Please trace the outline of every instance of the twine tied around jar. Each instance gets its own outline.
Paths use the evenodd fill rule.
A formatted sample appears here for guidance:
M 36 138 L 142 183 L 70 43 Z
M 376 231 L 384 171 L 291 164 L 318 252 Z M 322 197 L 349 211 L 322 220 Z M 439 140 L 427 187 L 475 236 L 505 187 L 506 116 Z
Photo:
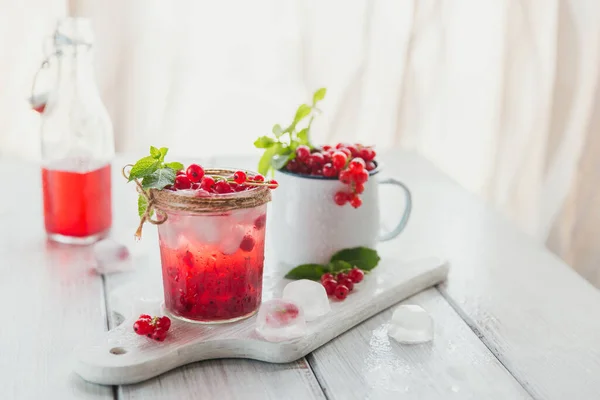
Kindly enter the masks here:
M 271 191 L 266 184 L 256 184 L 256 188 L 246 191 L 215 195 L 204 191 L 198 191 L 193 195 L 179 194 L 175 191 L 166 189 L 160 190 L 152 188 L 144 189 L 142 183 L 138 179 L 134 179 L 137 191 L 146 201 L 146 209 L 140 217 L 140 222 L 134 236 L 139 240 L 141 238 L 142 228 L 146 221 L 154 225 L 164 224 L 168 218 L 167 212 L 171 211 L 198 214 L 220 213 L 240 209 L 254 208 L 271 201 Z M 233 174 L 237 170 L 225 169 L 205 169 L 205 174 L 222 179 Z M 127 168 L 134 167 L 131 163 L 122 168 L 122 175 L 129 181 Z M 151 218 L 155 211 L 161 217 L 157 219 Z M 255 173 L 247 172 L 247 177 L 254 177 Z

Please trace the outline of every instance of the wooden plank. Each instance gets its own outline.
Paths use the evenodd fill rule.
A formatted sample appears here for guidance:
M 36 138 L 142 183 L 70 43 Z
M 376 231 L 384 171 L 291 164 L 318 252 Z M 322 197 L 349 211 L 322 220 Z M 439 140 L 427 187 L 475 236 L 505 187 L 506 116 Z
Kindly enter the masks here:
M 0 385 L 3 399 L 113 399 L 112 387 L 89 384 L 72 373 L 69 360 L 76 343 L 93 334 L 107 329 L 101 277 L 91 274 L 89 270 L 89 248 L 71 247 L 47 243 L 43 227 L 40 174 L 39 167 L 32 164 L 0 162 L 0 169 L 20 172 L 6 175 L 4 185 L 10 190 L 2 193 L 0 204 L 0 303 L 4 305 L 0 347 Z
M 552 399 L 590 399 L 600 397 L 600 342 L 597 337 L 600 330 L 600 292 L 554 255 L 491 209 L 475 196 L 467 192 L 425 160 L 413 154 L 397 152 L 384 157 L 389 172 L 404 180 L 413 191 L 414 212 L 405 234 L 384 246 L 411 257 L 434 254 L 447 258 L 451 264 L 448 283 L 441 286 L 442 293 L 488 347 L 535 398 Z
M 255 399 L 282 399 L 282 388 L 285 388 L 286 399 L 323 399 L 324 395 L 315 377 L 304 358 L 296 362 L 287 364 L 272 364 L 247 360 L 225 360 L 205 361 L 191 364 L 142 383 L 119 387 L 118 394 L 120 399 L 234 399 L 240 398 Z M 160 279 L 160 261 L 155 227 L 147 226 L 144 232 L 144 238 L 149 252 L 142 265 L 137 265 L 135 272 L 109 276 L 106 280 L 108 292 L 120 285 L 133 279 L 146 279 L 149 274 L 155 279 Z M 115 218 L 117 232 L 121 234 L 127 230 L 136 231 L 136 199 L 134 187 L 124 184 L 115 184 L 114 189 L 116 201 L 119 205 Z M 207 161 L 198 160 L 204 165 L 211 166 L 226 164 Z M 119 159 L 123 165 L 128 161 Z
M 387 336 L 387 329 L 394 307 L 379 314 L 317 350 L 307 357 L 317 377 L 329 399 L 497 399 L 531 399 L 527 393 L 452 309 L 436 289 L 432 288 L 408 299 L 402 303 L 419 305 L 429 312 L 434 319 L 435 338 L 432 342 L 419 345 L 402 345 Z

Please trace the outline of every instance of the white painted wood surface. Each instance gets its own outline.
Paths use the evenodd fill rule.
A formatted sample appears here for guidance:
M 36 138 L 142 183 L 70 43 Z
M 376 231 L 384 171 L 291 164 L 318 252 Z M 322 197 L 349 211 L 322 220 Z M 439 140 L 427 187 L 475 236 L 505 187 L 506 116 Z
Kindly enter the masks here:
M 330 313 L 307 324 L 306 335 L 294 340 L 275 343 L 264 340 L 255 332 L 256 316 L 235 323 L 209 326 L 182 322 L 173 318 L 168 337 L 164 342 L 159 343 L 134 333 L 131 327 L 138 316 L 132 315 L 119 326 L 90 343 L 86 343 L 76 350 L 76 372 L 86 380 L 94 383 L 113 385 L 137 383 L 157 376 L 172 369 L 192 362 L 218 358 L 247 358 L 274 363 L 288 363 L 298 360 L 357 324 L 398 302 L 444 280 L 447 275 L 448 267 L 442 259 L 427 258 L 405 264 L 381 253 L 382 260 L 361 284 L 357 286 L 344 302 L 332 301 Z M 263 299 L 280 297 L 284 286 L 289 280 L 281 279 L 283 272 L 266 265 L 263 292 Z M 146 310 L 152 315 L 158 315 L 160 303 L 156 310 Z

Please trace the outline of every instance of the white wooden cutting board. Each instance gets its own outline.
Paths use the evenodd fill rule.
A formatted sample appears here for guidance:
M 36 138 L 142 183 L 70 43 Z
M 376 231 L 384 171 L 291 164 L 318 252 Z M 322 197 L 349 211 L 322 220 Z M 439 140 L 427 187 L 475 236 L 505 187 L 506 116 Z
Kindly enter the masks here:
M 328 314 L 307 324 L 307 332 L 305 336 L 291 341 L 275 343 L 266 341 L 255 333 L 256 316 L 239 322 L 219 325 L 204 325 L 188 323 L 172 319 L 172 325 L 164 342 L 158 342 L 134 333 L 132 326 L 139 313 L 159 314 L 160 309 L 161 287 L 150 288 L 150 292 L 142 295 L 131 286 L 125 287 L 111 298 L 113 305 L 125 317 L 125 321 L 116 328 L 78 347 L 75 353 L 76 360 L 75 371 L 84 379 L 91 382 L 110 385 L 131 384 L 149 379 L 179 366 L 202 360 L 220 358 L 247 358 L 275 363 L 287 363 L 301 358 L 354 326 L 396 303 L 444 280 L 448 272 L 448 266 L 443 260 L 436 258 L 427 258 L 409 262 L 403 262 L 392 259 L 382 259 L 378 267 L 359 284 L 354 289 L 345 301 L 331 301 L 332 311 Z M 288 280 L 272 276 L 266 271 L 262 300 L 279 297 Z

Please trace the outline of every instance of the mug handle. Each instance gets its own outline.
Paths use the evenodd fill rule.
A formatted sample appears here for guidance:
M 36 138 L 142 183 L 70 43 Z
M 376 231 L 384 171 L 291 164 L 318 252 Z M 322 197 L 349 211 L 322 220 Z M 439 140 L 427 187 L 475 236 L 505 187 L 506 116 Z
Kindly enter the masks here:
M 403 214 L 399 222 L 394 229 L 389 232 L 381 234 L 378 241 L 387 241 L 392 239 L 396 237 L 403 231 L 407 224 L 412 208 L 412 196 L 410 191 L 407 186 L 395 179 L 391 178 L 387 178 L 379 182 L 379 184 L 387 184 L 394 185 L 402 189 L 405 195 L 406 203 L 405 209 Z

